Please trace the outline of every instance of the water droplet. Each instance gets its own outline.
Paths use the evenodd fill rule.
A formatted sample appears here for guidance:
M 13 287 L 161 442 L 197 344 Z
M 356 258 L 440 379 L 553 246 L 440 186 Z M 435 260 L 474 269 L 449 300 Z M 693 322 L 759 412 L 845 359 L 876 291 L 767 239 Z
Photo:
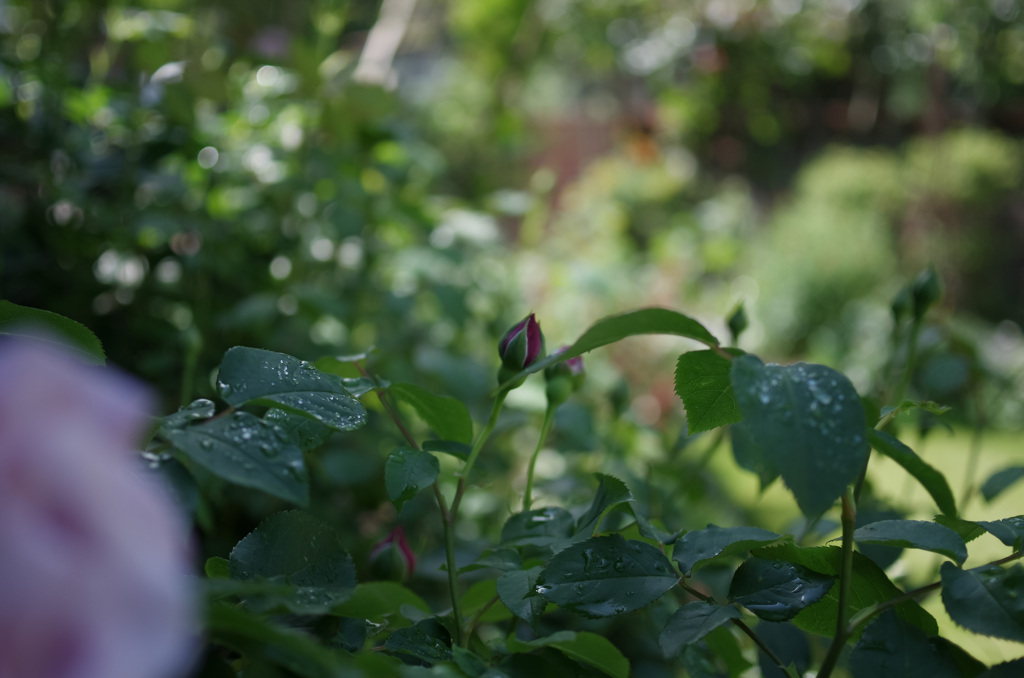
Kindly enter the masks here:
M 208 439 L 203 439 L 200 443 L 201 448 L 208 451 L 213 448 L 213 442 Z
M 271 445 L 267 443 L 263 443 L 260 445 L 260 449 L 263 455 L 267 457 L 273 457 L 277 455 L 277 449 Z

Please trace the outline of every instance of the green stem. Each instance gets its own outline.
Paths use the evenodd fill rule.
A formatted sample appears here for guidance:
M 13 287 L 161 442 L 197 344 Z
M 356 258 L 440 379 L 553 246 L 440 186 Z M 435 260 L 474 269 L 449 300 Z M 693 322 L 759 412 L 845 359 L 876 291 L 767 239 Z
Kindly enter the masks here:
M 818 678 L 828 678 L 834 669 L 848 637 L 847 628 L 847 620 L 849 612 L 849 599 L 853 566 L 853 534 L 856 527 L 856 506 L 852 491 L 848 487 L 842 499 L 842 511 L 841 515 L 842 533 L 842 560 L 839 583 L 839 593 L 836 631 L 831 645 L 818 673 Z
M 463 632 L 463 618 L 459 594 L 457 566 L 455 559 L 455 537 L 454 512 L 448 512 L 447 519 L 443 521 L 447 570 L 450 596 L 452 604 L 455 630 L 455 643 L 463 647 L 468 639 Z M 443 506 L 444 497 L 435 485 L 436 496 L 440 506 Z
M 532 491 L 536 461 L 546 439 L 553 421 L 554 415 L 557 405 L 549 402 L 546 410 L 537 445 L 529 463 L 527 475 L 527 481 L 524 496 L 523 511 L 529 511 L 532 503 Z
M 483 446 L 495 427 L 500 412 L 505 399 L 509 391 L 505 390 L 497 394 L 488 423 L 475 440 L 460 477 L 451 507 L 451 519 L 454 524 L 464 493 L 467 480 Z
M 917 347 L 922 323 L 920 318 L 915 317 L 912 323 L 907 349 L 908 353 L 900 383 L 893 400 L 897 406 L 902 402 L 906 395 L 910 382 L 912 378 L 916 360 L 917 352 Z

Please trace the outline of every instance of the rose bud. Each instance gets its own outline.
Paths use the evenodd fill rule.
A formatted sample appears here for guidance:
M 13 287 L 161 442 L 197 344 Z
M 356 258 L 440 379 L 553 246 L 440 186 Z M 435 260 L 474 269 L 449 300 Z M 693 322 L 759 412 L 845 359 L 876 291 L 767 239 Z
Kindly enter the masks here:
M 414 573 L 416 565 L 416 557 L 406 539 L 403 526 L 399 525 L 394 528 L 389 535 L 372 547 L 369 557 L 371 568 L 376 576 L 381 579 L 404 581 Z
M 531 313 L 528 317 L 516 324 L 506 332 L 500 341 L 498 349 L 502 362 L 502 366 L 499 372 L 499 383 L 503 383 L 516 374 L 535 362 L 544 355 L 544 338 L 534 314 Z
M 577 356 L 558 362 L 545 369 L 545 377 L 547 381 L 546 392 L 549 404 L 558 405 L 567 400 L 569 396 L 580 388 L 585 380 L 586 375 L 582 357 Z M 565 352 L 570 347 L 564 346 L 557 350 L 556 354 Z

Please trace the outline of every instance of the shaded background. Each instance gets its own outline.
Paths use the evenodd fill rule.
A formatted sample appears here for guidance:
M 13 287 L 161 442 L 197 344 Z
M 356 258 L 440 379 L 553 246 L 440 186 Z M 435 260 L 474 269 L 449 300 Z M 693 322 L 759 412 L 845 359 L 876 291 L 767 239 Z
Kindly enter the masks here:
M 821 361 L 846 372 L 863 395 L 886 401 L 905 356 L 889 302 L 928 263 L 937 266 L 946 294 L 924 328 L 910 395 L 954 405 L 946 418 L 961 437 L 938 431 L 933 447 L 972 482 L 1020 455 L 1024 304 L 1024 200 L 1020 135 L 1024 129 L 1024 17 L 1016 0 L 713 0 L 683 3 L 654 0 L 447 0 L 249 2 L 173 0 L 114 2 L 0 0 L 0 297 L 78 319 L 101 337 L 110 359 L 159 388 L 167 410 L 212 392 L 216 365 L 230 345 L 259 346 L 307 358 L 376 349 L 374 371 L 462 398 L 483 418 L 496 364 L 494 343 L 508 325 L 536 310 L 550 346 L 571 342 L 592 320 L 645 304 L 668 306 L 698 317 L 725 340 L 727 315 L 742 301 L 752 322 L 738 344 L 769 359 Z M 588 359 L 587 392 L 561 411 L 550 453 L 542 456 L 543 493 L 570 503 L 588 497 L 587 471 L 615 471 L 670 528 L 749 522 L 785 530 L 795 514 L 783 494 L 758 496 L 712 436 L 688 437 L 671 374 L 679 340 L 635 339 Z M 387 422 L 375 418 L 363 432 L 332 442 L 315 460 L 318 511 L 346 525 L 362 551 L 397 519 L 414 524 L 414 546 L 439 559 L 435 522 L 416 517 L 430 502 L 396 518 L 381 491 L 382 461 L 397 439 Z M 496 454 L 480 462 L 495 486 L 466 502 L 465 542 L 493 535 L 516 502 L 498 478 L 517 477 L 536 436 L 541 387 L 529 384 L 513 400 Z M 277 501 L 234 488 L 209 501 L 193 497 L 205 555 L 221 555 Z M 879 508 L 913 515 L 923 504 L 879 477 Z M 1002 456 L 978 471 L 962 471 L 970 444 L 981 445 Z M 906 430 L 932 431 L 934 417 L 905 422 Z

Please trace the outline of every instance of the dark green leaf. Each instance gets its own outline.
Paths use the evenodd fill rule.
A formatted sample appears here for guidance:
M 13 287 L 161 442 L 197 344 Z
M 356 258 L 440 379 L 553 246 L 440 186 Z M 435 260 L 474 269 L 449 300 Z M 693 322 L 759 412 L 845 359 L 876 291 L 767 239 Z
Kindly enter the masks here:
M 879 416 L 884 417 L 895 411 L 897 415 L 902 413 L 911 411 L 915 409 L 922 409 L 933 414 L 940 415 L 947 412 L 952 408 L 932 401 L 922 401 L 904 400 L 897 406 L 886 406 L 881 408 Z
M 0 335 L 27 337 L 33 341 L 50 343 L 71 352 L 80 360 L 88 364 L 105 365 L 105 354 L 101 343 L 94 333 L 81 323 L 49 311 L 18 305 L 8 301 L 0 300 Z
M 787 678 L 787 676 L 802 676 L 806 674 L 811 662 L 811 650 L 806 633 L 790 623 L 759 623 L 756 628 L 757 635 L 784 665 L 793 668 L 794 672 L 788 674 L 782 671 L 762 649 L 758 654 L 758 663 L 763 678 Z
M 986 533 L 986 529 L 978 523 L 948 516 L 942 514 L 934 516 L 933 520 L 937 523 L 951 529 L 958 534 L 965 543 L 969 543 L 980 536 Z
M 161 426 L 164 430 L 178 428 L 182 428 L 198 420 L 207 419 L 214 416 L 215 412 L 215 407 L 213 402 L 207 399 L 198 399 L 187 405 L 182 407 L 176 412 L 161 419 Z
M 208 420 L 200 424 L 177 429 L 165 429 L 163 433 L 171 444 L 193 461 L 219 477 L 237 484 L 255 488 L 303 506 L 307 504 L 309 491 L 308 477 L 301 450 L 292 436 L 279 426 L 260 419 L 247 412 L 235 412 L 228 416 Z
M 636 520 L 638 529 L 641 535 L 647 538 L 665 545 L 671 545 L 677 542 L 683 531 L 682 529 L 671 532 L 664 530 L 653 524 L 637 510 L 637 506 L 632 506 L 634 516 Z
M 744 416 L 744 423 L 760 453 L 783 477 L 805 515 L 816 517 L 832 506 L 848 485 L 856 479 L 867 462 L 869 449 L 865 434 L 864 414 L 858 394 L 845 376 L 825 366 L 800 363 L 790 366 L 766 365 L 754 356 L 744 354 L 733 361 L 731 375 L 737 401 Z
M 544 611 L 547 601 L 536 593 L 536 583 L 541 567 L 534 567 L 527 570 L 513 570 L 505 572 L 497 579 L 497 593 L 501 600 L 512 613 L 533 625 Z
M 401 446 L 389 455 L 385 467 L 385 484 L 388 495 L 398 510 L 423 489 L 434 483 L 440 471 L 440 465 L 437 459 L 430 453 Z
M 849 602 L 851 616 L 862 609 L 902 595 L 902 591 L 891 582 L 882 570 L 869 559 L 858 552 L 854 552 Z M 753 553 L 756 557 L 793 563 L 825 575 L 837 576 L 841 569 L 842 549 L 836 546 L 802 547 L 791 544 L 756 549 Z M 823 598 L 800 612 L 793 620 L 793 624 L 806 631 L 827 636 L 834 635 L 838 608 L 838 581 Z M 937 622 L 915 601 L 906 601 L 894 607 L 901 618 L 923 630 L 928 635 L 936 635 L 938 631 Z
M 280 626 L 270 621 L 253 615 L 236 605 L 217 603 L 208 606 L 206 617 L 206 630 L 212 640 L 218 644 L 238 649 L 253 659 L 269 659 L 304 677 L 313 678 L 337 678 L 343 669 L 341 656 L 316 642 L 313 638 L 296 630 Z
M 721 626 L 709 633 L 703 640 L 702 644 L 706 646 L 711 654 L 719 659 L 727 669 L 727 675 L 731 677 L 737 677 L 741 675 L 754 665 L 745 658 L 736 636 L 728 626 Z
M 985 667 L 958 647 L 941 638 L 931 637 L 920 629 L 902 620 L 892 610 L 887 610 L 866 628 L 857 644 L 850 653 L 850 667 L 854 678 L 960 678 L 977 675 Z
M 969 570 L 963 570 L 949 563 L 944 563 L 941 569 L 942 589 L 942 599 L 946 610 L 955 623 L 976 633 L 1024 642 L 1024 566 L 1017 564 L 1007 568 L 991 565 Z
M 502 529 L 501 540 L 502 545 L 520 545 L 551 546 L 566 541 L 571 535 L 574 528 L 574 521 L 572 515 L 564 509 L 557 507 L 545 507 L 515 514 L 508 519 Z
M 1000 470 L 989 477 L 983 484 L 980 490 L 986 501 L 990 502 L 1012 485 L 1022 478 L 1024 478 L 1024 466 L 1015 466 Z
M 485 551 L 475 562 L 463 567 L 459 568 L 459 574 L 469 572 L 481 569 L 494 568 L 502 571 L 517 570 L 522 569 L 522 560 L 520 555 L 515 549 L 507 548 L 498 549 Z M 447 568 L 442 565 L 442 570 Z
M 735 572 L 730 586 L 729 598 L 742 605 L 762 619 L 772 622 L 788 621 L 806 607 L 818 601 L 831 589 L 836 577 L 819 573 L 797 564 L 780 561 L 772 561 L 756 557 L 746 560 Z
M 713 604 L 701 601 L 695 601 L 680 607 L 669 619 L 659 638 L 659 644 L 666 657 L 675 657 L 685 646 L 699 641 L 716 628 L 726 623 L 731 619 L 739 619 L 742 615 L 734 606 Z
M 633 501 L 633 496 L 624 482 L 613 476 L 599 473 L 594 475 L 599 479 L 599 486 L 591 505 L 587 511 L 577 522 L 576 533 L 577 538 L 584 538 L 592 536 L 600 518 L 607 510 L 616 505 Z
M 957 514 L 954 497 L 944 476 L 938 471 L 924 461 L 910 448 L 894 437 L 882 431 L 870 429 L 868 433 L 868 438 L 872 447 L 895 461 L 920 483 L 932 497 L 938 507 L 946 515 L 954 518 Z
M 281 606 L 295 613 L 317 614 L 326 612 L 349 597 L 356 585 L 356 573 L 352 559 L 343 547 L 340 537 L 333 529 L 311 515 L 302 511 L 294 510 L 276 514 L 262 522 L 256 529 L 237 544 L 230 554 L 230 571 L 233 578 L 241 580 L 261 580 L 292 585 L 297 588 L 293 596 L 272 596 L 247 602 L 253 609 L 268 610 Z
M 505 641 L 509 652 L 518 653 L 546 647 L 551 647 L 578 661 L 594 667 L 613 678 L 629 678 L 630 668 L 629 662 L 615 646 L 606 638 L 590 632 L 560 631 L 548 636 L 525 642 L 511 636 Z
M 415 385 L 406 383 L 393 383 L 388 390 L 395 398 L 412 406 L 425 423 L 433 429 L 441 438 L 467 444 L 472 442 L 473 431 L 471 415 L 464 404 L 455 398 L 435 395 Z
M 1022 539 L 1024 539 L 1024 516 L 1018 516 L 996 521 L 978 521 L 977 525 L 983 528 L 1006 545 L 1016 550 L 1020 550 Z
M 430 607 L 420 596 L 399 583 L 387 581 L 361 583 L 357 586 L 349 599 L 333 608 L 332 613 L 342 616 L 366 619 L 375 622 L 380 622 L 391 616 L 390 626 L 396 625 L 395 619 L 404 607 L 409 606 L 425 614 L 430 614 Z
M 675 374 L 675 389 L 686 409 L 688 430 L 691 434 L 738 422 L 743 418 L 735 398 L 730 378 L 731 362 L 714 350 L 686 352 L 679 356 Z
M 537 591 L 552 602 L 571 611 L 591 617 L 603 617 L 631 611 L 648 605 L 674 586 L 678 579 L 669 562 L 659 550 L 643 542 L 626 540 L 617 534 L 589 539 L 573 545 L 557 553 L 550 561 L 538 579 Z
M 499 390 L 531 374 L 542 370 L 552 365 L 631 336 L 650 334 L 667 334 L 691 338 L 709 345 L 718 345 L 718 340 L 705 329 L 701 324 L 689 317 L 674 311 L 658 308 L 648 308 L 607 317 L 598 321 L 585 331 L 574 344 L 564 351 L 550 355 L 537 361 L 499 386 Z
M 385 649 L 389 652 L 407 654 L 430 664 L 452 659 L 450 636 L 443 626 L 434 619 L 427 619 L 416 623 L 411 627 L 399 629 L 392 633 L 384 644 Z
M 740 467 L 756 474 L 759 478 L 762 491 L 779 477 L 779 472 L 774 466 L 772 461 L 757 443 L 745 422 L 740 422 L 729 427 L 734 459 Z
M 1024 674 L 1024 658 L 1019 658 L 993 666 L 986 671 L 978 675 L 978 678 L 1018 678 Z
M 445 453 L 460 459 L 466 460 L 471 452 L 471 446 L 452 441 L 440 440 L 426 440 L 421 446 L 424 451 Z
M 265 420 L 280 427 L 289 433 L 304 452 L 314 450 L 324 444 L 332 433 L 332 429 L 315 420 L 276 408 L 271 408 L 264 415 Z
M 967 557 L 966 545 L 957 533 L 946 527 L 932 522 L 909 520 L 883 520 L 857 528 L 854 533 L 854 540 L 858 543 L 878 544 L 902 548 L 911 548 L 931 551 L 951 558 L 958 564 L 962 564 Z
M 476 676 L 483 677 L 488 670 L 486 662 L 476 654 L 457 645 L 453 645 L 451 649 L 454 663 L 468 676 Z
M 708 524 L 706 528 L 689 532 L 683 536 L 674 549 L 673 557 L 679 564 L 682 571 L 688 576 L 696 569 L 717 558 L 722 558 L 749 551 L 753 548 L 769 545 L 789 538 L 757 527 L 741 527 L 723 528 Z
M 309 363 L 289 355 L 255 348 L 233 347 L 226 352 L 221 363 L 217 383 L 221 397 L 232 406 L 239 407 L 247 403 L 275 406 L 316 420 L 333 429 L 344 431 L 356 429 L 365 423 L 366 414 L 361 404 L 350 395 L 340 377 L 322 372 Z

